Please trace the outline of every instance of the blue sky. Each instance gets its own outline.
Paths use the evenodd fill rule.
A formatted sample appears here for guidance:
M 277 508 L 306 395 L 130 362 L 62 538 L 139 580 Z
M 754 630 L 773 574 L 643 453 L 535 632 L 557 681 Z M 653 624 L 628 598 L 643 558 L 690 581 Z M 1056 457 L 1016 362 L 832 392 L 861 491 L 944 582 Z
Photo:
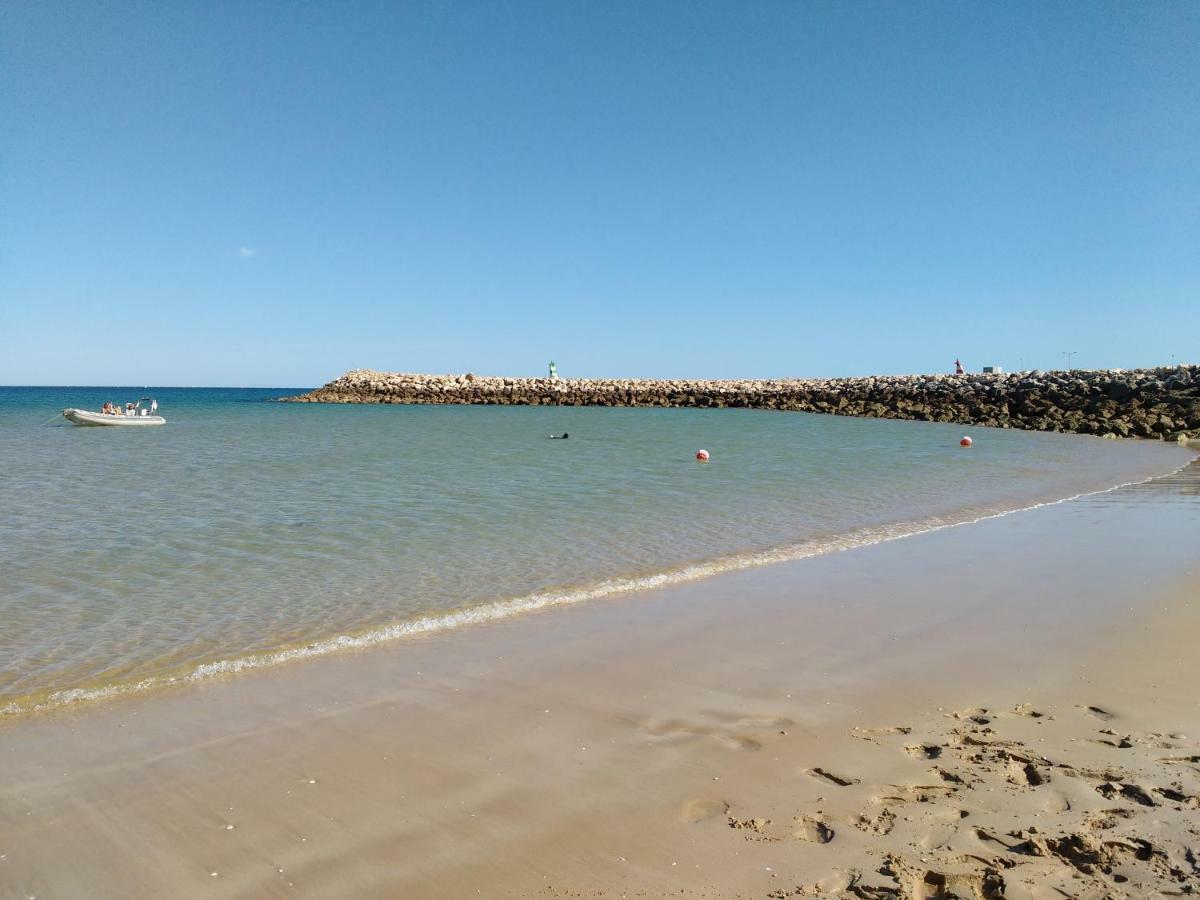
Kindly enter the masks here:
M 354 367 L 533 375 L 554 357 L 563 375 L 813 376 L 948 370 L 958 356 L 970 367 L 1056 368 L 1071 349 L 1077 366 L 1130 366 L 1200 360 L 1200 3 L 647 3 L 643 2 L 9 3 L 0 12 L 0 383 L 307 386 Z

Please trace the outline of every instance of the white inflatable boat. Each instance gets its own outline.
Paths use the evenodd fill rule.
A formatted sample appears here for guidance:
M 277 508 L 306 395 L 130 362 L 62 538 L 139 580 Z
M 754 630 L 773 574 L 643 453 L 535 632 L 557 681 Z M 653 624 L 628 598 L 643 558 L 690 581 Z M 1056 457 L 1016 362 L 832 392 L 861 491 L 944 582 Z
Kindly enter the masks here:
M 128 403 L 123 410 L 118 406 L 109 412 L 104 411 L 98 412 L 73 408 L 65 409 L 62 414 L 69 421 L 80 426 L 152 426 L 165 424 L 165 418 L 156 414 L 158 402 L 148 397 L 144 397 L 135 403 Z M 150 405 L 143 407 L 143 402 Z

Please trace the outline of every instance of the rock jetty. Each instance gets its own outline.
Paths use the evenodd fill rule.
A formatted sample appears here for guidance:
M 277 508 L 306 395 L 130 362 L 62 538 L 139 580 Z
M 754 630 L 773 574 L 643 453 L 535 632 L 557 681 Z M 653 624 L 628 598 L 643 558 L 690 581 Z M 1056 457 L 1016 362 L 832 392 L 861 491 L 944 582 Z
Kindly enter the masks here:
M 284 399 L 290 402 L 682 407 L 763 409 L 926 421 L 1098 435 L 1183 440 L 1200 436 L 1200 365 L 1156 369 L 1040 372 L 998 374 L 880 376 L 836 379 L 728 380 L 573 379 L 387 373 L 368 370 L 354 370 L 308 394 Z

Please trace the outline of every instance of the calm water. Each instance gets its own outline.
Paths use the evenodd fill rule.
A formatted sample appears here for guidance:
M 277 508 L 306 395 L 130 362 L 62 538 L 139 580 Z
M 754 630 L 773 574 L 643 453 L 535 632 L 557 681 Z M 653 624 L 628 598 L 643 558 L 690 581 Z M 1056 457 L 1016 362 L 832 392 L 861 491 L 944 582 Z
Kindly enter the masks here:
M 876 541 L 1139 480 L 1183 465 L 1191 456 L 1176 446 L 978 429 L 972 450 L 958 448 L 961 427 L 738 410 L 323 406 L 262 403 L 293 390 L 155 389 L 165 428 L 101 429 L 59 425 L 61 408 L 137 398 L 142 389 L 0 388 L 0 710 L 12 712 L 286 659 L 613 593 Z M 708 465 L 693 460 L 700 446 L 713 452 Z M 569 441 L 547 441 L 548 433 L 564 431 Z

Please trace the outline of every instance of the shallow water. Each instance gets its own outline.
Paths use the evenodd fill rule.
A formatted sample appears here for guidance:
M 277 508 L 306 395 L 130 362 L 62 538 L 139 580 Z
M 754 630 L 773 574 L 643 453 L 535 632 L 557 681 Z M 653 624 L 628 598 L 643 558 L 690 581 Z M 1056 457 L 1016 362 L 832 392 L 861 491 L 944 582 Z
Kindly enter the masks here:
M 958 447 L 961 426 L 842 418 L 766 411 L 477 407 L 320 406 L 262 403 L 291 390 L 156 389 L 165 428 L 101 429 L 58 425 L 60 409 L 138 397 L 142 389 L 0 388 L 0 709 L 10 712 L 391 638 L 408 634 L 887 539 L 1126 483 L 1178 468 L 1191 457 L 1177 446 L 973 428 L 974 448 Z M 707 465 L 693 460 L 700 446 L 713 453 Z M 567 430 L 569 441 L 546 440 Z

